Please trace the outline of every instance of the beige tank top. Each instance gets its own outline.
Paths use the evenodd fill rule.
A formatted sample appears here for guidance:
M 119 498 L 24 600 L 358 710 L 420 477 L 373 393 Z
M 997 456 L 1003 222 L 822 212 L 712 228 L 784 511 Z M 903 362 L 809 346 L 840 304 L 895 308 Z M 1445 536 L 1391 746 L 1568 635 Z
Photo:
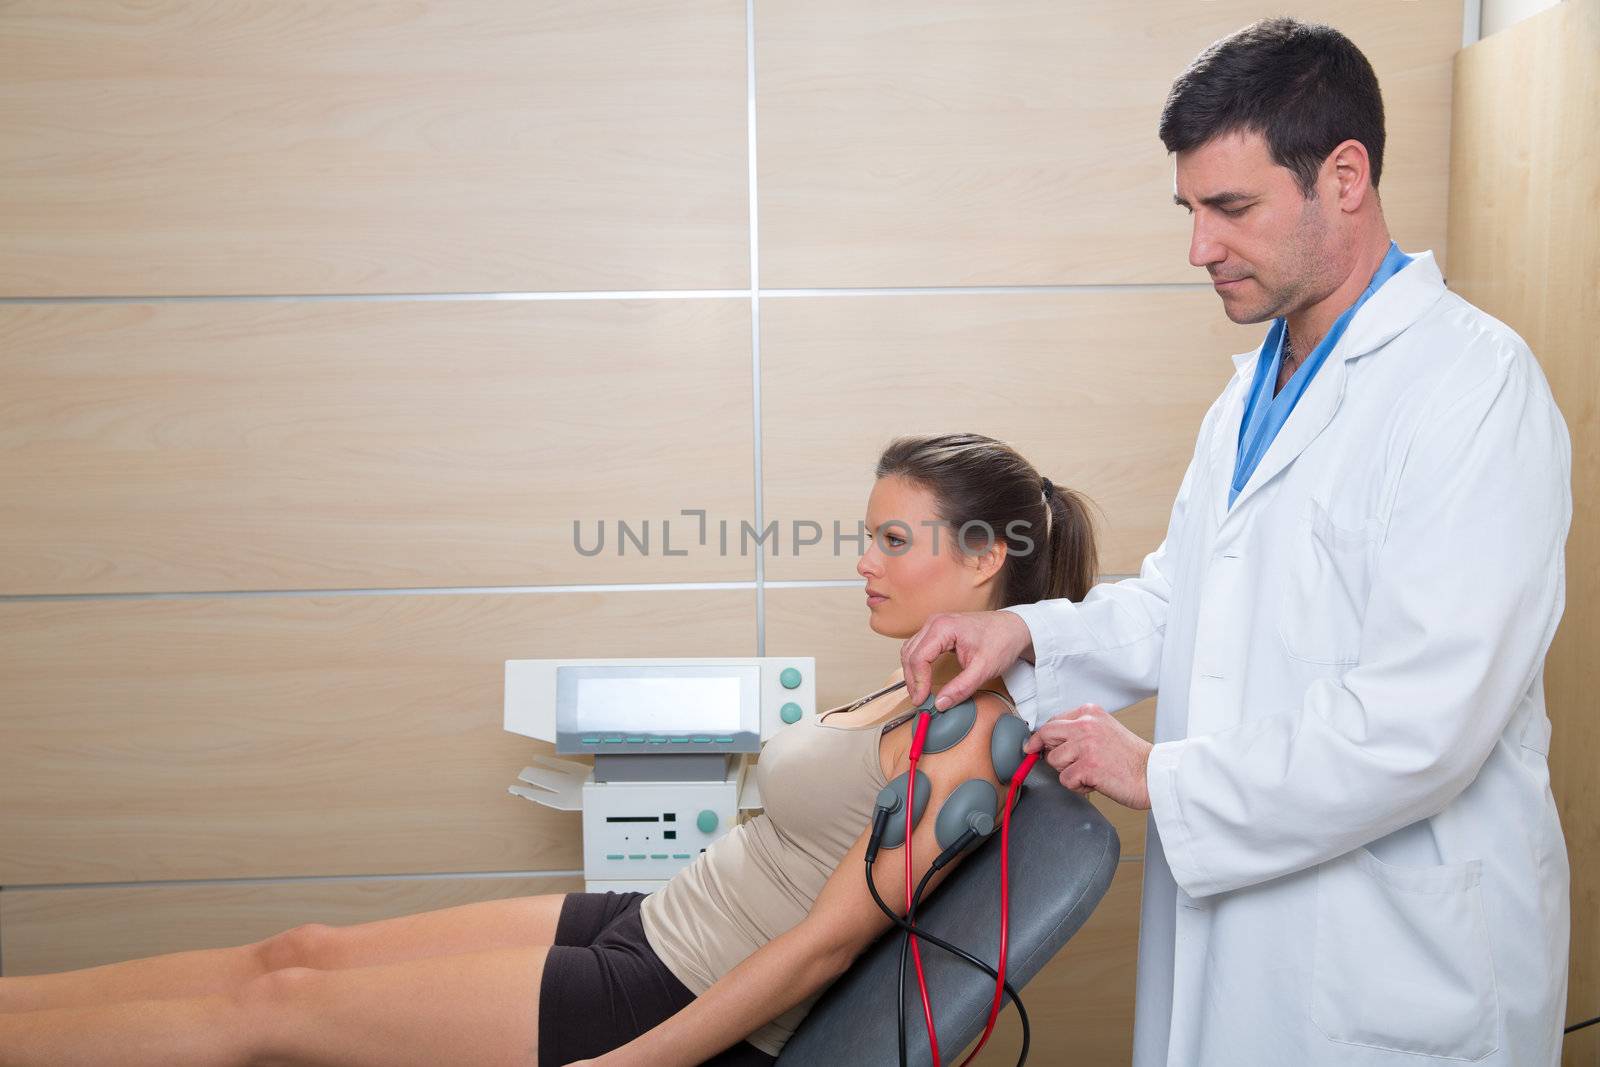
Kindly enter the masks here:
M 869 824 L 877 794 L 887 783 L 880 761 L 880 737 L 912 716 L 909 712 L 886 723 L 855 727 L 829 726 L 822 720 L 831 713 L 851 711 L 905 684 L 898 681 L 858 701 L 788 727 L 766 744 L 755 771 L 765 811 L 718 839 L 665 886 L 642 901 L 641 918 L 647 941 L 670 971 L 698 996 L 762 945 L 797 925 L 805 917 L 829 877 Z M 775 1057 L 818 998 L 814 995 L 748 1036 L 749 1043 Z M 993 693 L 1013 707 L 1003 693 Z

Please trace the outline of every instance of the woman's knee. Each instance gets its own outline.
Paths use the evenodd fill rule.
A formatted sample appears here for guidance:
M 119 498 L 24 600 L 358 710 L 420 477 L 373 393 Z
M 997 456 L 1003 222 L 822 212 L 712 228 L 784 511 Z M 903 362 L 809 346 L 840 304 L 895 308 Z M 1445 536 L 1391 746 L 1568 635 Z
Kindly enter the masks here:
M 289 969 L 333 969 L 336 965 L 334 958 L 339 934 L 337 927 L 318 923 L 307 923 L 288 929 L 257 944 L 262 972 L 269 973 Z
M 287 1038 L 301 1031 L 308 1007 L 314 1013 L 317 994 L 314 985 L 326 972 L 304 967 L 285 967 L 264 972 L 244 983 L 235 993 L 234 1005 L 239 1021 L 239 1037 L 249 1049 L 248 1064 L 284 1063 L 281 1053 Z

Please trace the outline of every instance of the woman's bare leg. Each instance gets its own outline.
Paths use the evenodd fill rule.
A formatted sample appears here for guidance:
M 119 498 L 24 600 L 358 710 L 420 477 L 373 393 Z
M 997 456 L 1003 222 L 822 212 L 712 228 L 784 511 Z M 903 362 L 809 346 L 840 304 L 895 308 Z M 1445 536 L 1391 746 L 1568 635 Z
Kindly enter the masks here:
M 198 998 L 125 1002 L 91 1007 L 76 1007 L 0 1015 L 0 1067 L 102 1067 L 110 1064 L 143 1065 L 166 1064 L 172 1067 L 244 1067 L 255 1062 L 252 1040 L 240 1021 L 245 1017 L 235 997 L 209 996 Z
M 135 1002 L 0 1015 L 0 1067 L 251 1067 L 258 1064 L 312 1067 L 431 1067 L 442 1064 L 472 1064 L 484 1067 L 537 1067 L 539 993 L 547 947 L 471 953 L 336 971 L 291 968 L 265 973 L 233 995 Z
M 551 894 L 475 903 L 344 927 L 311 924 L 295 927 L 265 940 L 238 947 L 175 953 L 56 974 L 0 978 L 0 1014 L 119 1002 L 232 994 L 252 979 L 271 971 L 295 966 L 331 970 L 504 948 L 545 947 L 553 944 L 564 894 Z

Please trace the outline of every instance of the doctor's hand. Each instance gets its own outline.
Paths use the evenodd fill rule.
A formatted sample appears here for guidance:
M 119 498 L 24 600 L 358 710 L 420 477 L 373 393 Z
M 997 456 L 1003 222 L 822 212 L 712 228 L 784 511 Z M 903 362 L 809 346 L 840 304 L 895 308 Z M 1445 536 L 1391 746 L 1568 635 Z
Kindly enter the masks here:
M 954 650 L 962 670 L 941 689 L 934 707 L 943 711 L 965 700 L 983 684 L 1024 656 L 1031 658 L 1033 646 L 1031 634 L 1025 621 L 1015 613 L 1006 611 L 931 614 L 920 630 L 902 645 L 900 656 L 907 694 L 914 705 L 924 702 L 930 688 L 933 663 L 947 651 Z
M 1045 750 L 1044 761 L 1057 771 L 1062 785 L 1083 795 L 1097 791 L 1131 809 L 1146 810 L 1150 805 L 1146 776 L 1150 751 L 1154 747 L 1096 704 L 1085 704 L 1073 711 L 1060 714 L 1041 725 L 1024 746 L 1025 754 Z

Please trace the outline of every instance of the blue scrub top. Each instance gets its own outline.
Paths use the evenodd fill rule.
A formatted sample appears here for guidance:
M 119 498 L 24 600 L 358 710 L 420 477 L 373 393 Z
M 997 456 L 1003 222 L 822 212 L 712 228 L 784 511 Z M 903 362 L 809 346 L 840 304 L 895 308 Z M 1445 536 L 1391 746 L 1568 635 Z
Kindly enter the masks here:
M 1309 384 L 1360 308 L 1387 280 L 1411 262 L 1412 258 L 1393 242 L 1367 288 L 1352 306 L 1339 316 L 1326 335 L 1276 396 L 1272 394 L 1281 368 L 1283 341 L 1286 335 L 1286 319 L 1280 317 L 1275 320 L 1262 346 L 1242 421 L 1228 503 L 1230 508 Z

